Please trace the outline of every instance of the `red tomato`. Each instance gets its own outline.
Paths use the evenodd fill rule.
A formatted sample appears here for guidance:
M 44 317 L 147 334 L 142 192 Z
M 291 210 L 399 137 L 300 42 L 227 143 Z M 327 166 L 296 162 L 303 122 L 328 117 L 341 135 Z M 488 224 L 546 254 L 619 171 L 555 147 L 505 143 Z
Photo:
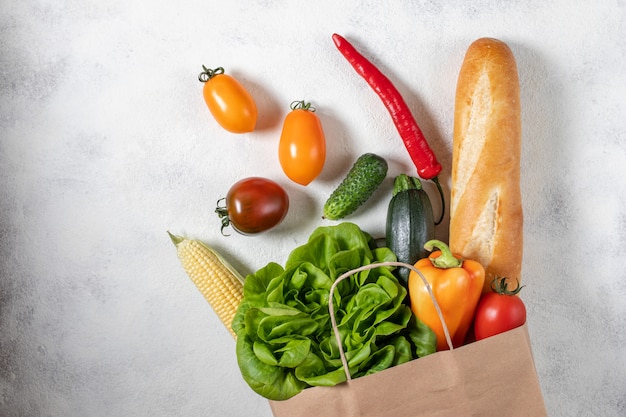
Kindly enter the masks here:
M 288 195 L 280 185 L 271 180 L 259 177 L 249 177 L 236 182 L 229 190 L 225 198 L 218 201 L 225 200 L 225 207 L 218 206 L 215 211 L 222 220 L 222 234 L 224 228 L 230 225 L 238 232 L 246 235 L 259 233 L 270 229 L 279 224 L 287 214 L 289 206 Z
M 208 69 L 203 66 L 204 71 L 199 76 L 199 80 L 204 83 L 203 92 L 204 99 L 211 113 L 218 123 L 225 129 L 233 133 L 245 133 L 253 131 L 256 123 L 258 113 L 255 101 L 248 91 L 233 77 L 224 73 L 224 69 L 220 67 L 214 70 Z
M 517 295 L 521 287 L 513 291 L 506 290 L 505 278 L 501 278 L 501 286 L 494 286 L 494 292 L 490 292 L 483 294 L 478 304 L 475 317 L 474 330 L 476 339 L 479 340 L 517 328 L 526 322 L 526 309 L 524 303 Z
M 325 162 L 326 152 L 326 146 L 325 137 L 320 120 L 309 103 L 302 101 L 294 101 L 291 106 L 292 110 L 285 118 L 279 144 L 279 161 L 284 172 L 292 181 L 305 186 L 315 179 L 321 172 Z

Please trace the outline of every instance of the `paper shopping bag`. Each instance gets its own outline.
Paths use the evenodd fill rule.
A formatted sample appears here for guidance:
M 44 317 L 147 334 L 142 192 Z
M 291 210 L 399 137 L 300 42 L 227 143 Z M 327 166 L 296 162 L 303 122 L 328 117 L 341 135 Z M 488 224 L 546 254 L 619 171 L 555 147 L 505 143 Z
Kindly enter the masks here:
M 426 417 L 546 417 L 547 413 L 537 376 L 526 324 L 513 330 L 456 348 L 452 346 L 445 322 L 437 301 L 427 281 L 420 271 L 413 266 L 397 262 L 385 262 L 365 266 L 349 271 L 337 278 L 330 290 L 331 299 L 336 285 L 352 273 L 382 265 L 403 266 L 415 271 L 424 282 L 428 289 L 445 331 L 450 350 L 442 351 L 363 377 L 351 379 L 344 352 L 340 350 L 342 360 L 348 381 L 332 387 L 309 387 L 290 399 L 282 401 L 269 401 L 274 417 L 399 417 L 415 416 Z M 333 329 L 339 346 L 342 345 L 335 321 L 333 307 L 330 302 L 329 309 Z
M 547 414 L 534 363 L 527 326 L 523 326 L 516 329 L 448 351 L 443 351 L 370 375 L 354 379 L 333 387 L 315 387 L 306 389 L 299 394 L 285 401 L 269 401 L 274 417 L 380 417 L 416 416 L 456 417 L 469 416 L 492 417 L 543 417 Z

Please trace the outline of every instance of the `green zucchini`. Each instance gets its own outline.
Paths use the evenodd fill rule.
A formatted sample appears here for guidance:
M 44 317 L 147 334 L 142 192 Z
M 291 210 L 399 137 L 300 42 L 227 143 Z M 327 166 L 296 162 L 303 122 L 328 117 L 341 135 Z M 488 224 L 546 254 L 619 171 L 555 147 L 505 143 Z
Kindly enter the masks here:
M 395 254 L 399 261 L 413 265 L 420 259 L 428 256 L 428 252 L 424 248 L 424 244 L 428 241 L 435 238 L 435 224 L 432 206 L 428 194 L 423 190 L 420 179 L 401 174 L 394 179 L 393 194 L 388 207 L 386 223 L 386 245 Z M 408 277 L 411 271 L 407 268 L 399 268 L 394 272 L 403 285 L 408 286 Z
M 331 220 L 338 220 L 351 214 L 370 198 L 386 177 L 388 165 L 385 159 L 373 153 L 365 153 L 359 157 L 347 175 L 326 201 L 323 210 L 323 218 Z

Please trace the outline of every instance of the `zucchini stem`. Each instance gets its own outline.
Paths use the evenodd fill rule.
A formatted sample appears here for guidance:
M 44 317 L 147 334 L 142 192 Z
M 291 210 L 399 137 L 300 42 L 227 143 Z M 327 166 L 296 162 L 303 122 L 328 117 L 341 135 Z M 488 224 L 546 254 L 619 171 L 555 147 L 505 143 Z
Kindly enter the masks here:
M 422 190 L 423 188 L 421 182 L 418 178 L 409 176 L 405 174 L 400 174 L 394 179 L 394 183 L 392 196 L 394 196 L 401 192 L 406 191 L 412 189 Z

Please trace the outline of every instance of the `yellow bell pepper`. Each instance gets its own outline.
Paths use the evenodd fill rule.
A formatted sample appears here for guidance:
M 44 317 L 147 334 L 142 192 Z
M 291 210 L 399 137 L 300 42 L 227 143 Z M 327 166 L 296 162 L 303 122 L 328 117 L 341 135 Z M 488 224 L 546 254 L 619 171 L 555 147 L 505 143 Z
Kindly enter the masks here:
M 436 299 L 446 323 L 453 346 L 457 347 L 463 345 L 474 316 L 476 307 L 481 295 L 485 278 L 485 271 L 482 265 L 476 261 L 464 259 L 454 255 L 446 244 L 438 240 L 430 240 L 423 246 L 432 253 L 426 258 L 419 260 L 414 266 L 422 273 L 429 284 Z M 411 271 L 408 282 L 411 309 L 416 316 L 433 330 L 437 338 L 437 350 L 445 350 L 449 349 L 441 321 L 426 285 L 421 278 L 415 271 Z M 440 250 L 433 251 L 436 248 Z

